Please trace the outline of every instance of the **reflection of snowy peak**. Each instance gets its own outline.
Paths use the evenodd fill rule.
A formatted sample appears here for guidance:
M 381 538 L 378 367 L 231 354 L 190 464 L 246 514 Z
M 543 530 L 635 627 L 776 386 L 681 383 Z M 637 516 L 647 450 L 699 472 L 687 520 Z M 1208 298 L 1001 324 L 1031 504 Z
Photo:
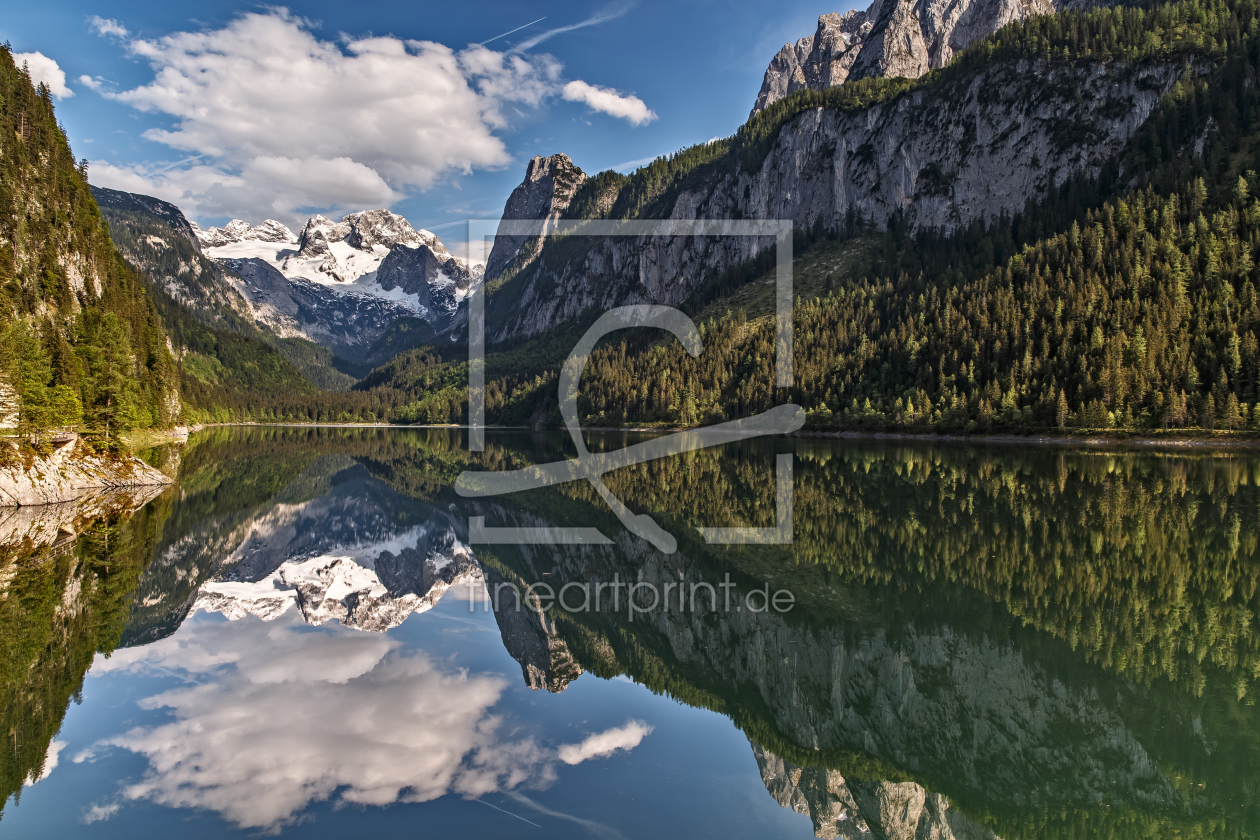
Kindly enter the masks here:
M 357 466 L 337 473 L 333 492 L 298 504 L 277 503 L 255 517 L 240 530 L 240 542 L 223 563 L 222 571 L 200 588 L 194 608 L 222 613 L 233 620 L 251 614 L 269 621 L 296 604 L 307 621 L 318 625 L 332 619 L 359 629 L 381 631 L 400 624 L 410 613 L 430 609 L 452 584 L 480 579 L 480 568 L 468 547 L 458 539 L 453 519 L 441 510 L 431 510 L 421 524 L 413 525 L 426 509 L 407 504 Z
M 212 581 L 203 585 L 193 608 L 222 613 L 232 621 L 250 614 L 271 621 L 296 604 L 307 623 L 318 625 L 335 619 L 345 626 L 380 633 L 402 623 L 411 613 L 428 611 L 454 583 L 479 581 L 482 572 L 466 546 L 460 545 L 448 556 L 437 554 L 422 555 L 413 548 L 403 549 L 398 556 L 383 550 L 375 561 L 385 568 L 364 565 L 361 557 L 322 555 L 302 561 L 285 562 L 276 571 L 257 582 Z M 386 584 L 407 581 L 404 586 L 393 588 Z
M 339 223 L 318 215 L 308 219 L 299 236 L 272 219 L 254 227 L 238 219 L 221 228 L 195 229 L 206 255 L 222 262 L 242 277 L 237 289 L 251 305 L 255 318 L 280 336 L 302 336 L 326 345 L 368 345 L 400 317 L 415 317 L 426 321 L 439 333 L 459 322 L 459 304 L 481 278 L 481 266 L 471 267 L 451 254 L 432 232 L 414 229 L 404 217 L 383 209 L 348 214 Z

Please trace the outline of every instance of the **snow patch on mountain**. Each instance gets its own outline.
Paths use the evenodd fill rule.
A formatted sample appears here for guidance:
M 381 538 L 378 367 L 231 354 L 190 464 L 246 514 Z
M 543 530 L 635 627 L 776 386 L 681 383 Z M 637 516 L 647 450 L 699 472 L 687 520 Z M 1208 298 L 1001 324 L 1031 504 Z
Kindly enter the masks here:
M 457 322 L 460 305 L 480 282 L 484 269 L 455 258 L 433 232 L 415 229 L 404 217 L 382 209 L 347 214 L 339 223 L 317 214 L 308 220 L 299 235 L 272 219 L 255 226 L 236 219 L 221 228 L 194 229 L 205 254 L 240 273 L 244 282 L 238 290 L 250 303 L 257 319 L 281 335 L 301 335 L 322 343 L 345 344 L 369 343 L 401 316 L 428 320 L 437 333 Z M 266 272 L 248 262 L 256 260 L 272 268 L 295 288 L 285 289 L 264 278 Z M 350 300 L 338 303 L 328 293 L 354 298 L 373 298 L 384 304 L 372 306 Z M 348 321 L 358 321 L 354 335 L 344 334 Z
M 245 221 L 237 219 L 230 222 L 222 228 L 212 227 L 204 231 L 195 223 L 190 223 L 203 247 L 215 247 L 243 241 L 252 241 L 268 243 L 295 242 L 296 238 L 290 228 L 275 220 L 267 220 L 256 226 L 251 226 Z

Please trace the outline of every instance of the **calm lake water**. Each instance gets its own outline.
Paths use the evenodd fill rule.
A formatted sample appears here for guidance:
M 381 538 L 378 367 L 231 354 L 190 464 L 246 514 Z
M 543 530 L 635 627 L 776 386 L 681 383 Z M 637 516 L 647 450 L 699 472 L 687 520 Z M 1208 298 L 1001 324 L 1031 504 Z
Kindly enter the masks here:
M 488 433 L 484 453 L 472 453 L 458 430 L 216 429 L 149 457 L 178 480 L 133 513 L 139 498 L 0 518 L 0 638 L 6 738 L 0 835 L 18 837 L 415 836 L 629 838 L 1260 838 L 1260 457 L 1250 453 L 1151 452 L 786 439 L 742 442 L 622 469 L 605 477 L 609 492 L 678 540 L 668 555 L 626 530 L 585 481 L 478 500 L 457 494 L 454 483 L 464 470 L 509 470 L 575 455 L 563 434 Z M 774 482 L 791 454 L 791 545 L 709 545 L 696 528 L 775 526 L 786 521 Z M 607 543 L 558 545 L 486 543 L 502 529 L 598 529 Z M 588 436 L 591 450 L 615 451 L 645 438 L 614 433 Z

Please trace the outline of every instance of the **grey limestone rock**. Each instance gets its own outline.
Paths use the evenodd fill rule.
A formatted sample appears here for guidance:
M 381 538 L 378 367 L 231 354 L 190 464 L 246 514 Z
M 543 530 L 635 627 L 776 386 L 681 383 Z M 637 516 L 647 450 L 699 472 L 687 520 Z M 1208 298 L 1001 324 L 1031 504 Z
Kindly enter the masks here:
M 740 165 L 720 170 L 678 193 L 664 215 L 674 219 L 787 219 L 799 229 L 839 229 L 854 218 L 881 228 L 895 214 L 901 214 L 912 229 L 935 228 L 947 233 L 980 219 L 986 222 L 1017 213 L 1075 175 L 1094 176 L 1123 149 L 1177 78 L 1181 68 L 1168 63 L 1051 65 L 1038 60 L 1000 62 L 948 82 L 930 92 L 912 91 L 860 110 L 813 108 L 790 119 L 782 126 L 764 159 L 750 169 Z M 487 330 L 491 343 L 516 336 L 537 334 L 584 311 L 638 303 L 677 305 L 698 288 L 707 274 L 744 263 L 772 243 L 748 237 L 622 237 L 590 240 L 558 266 L 536 262 L 509 281 L 517 287 L 500 304 L 492 293 L 487 302 Z
M 524 181 L 512 192 L 504 208 L 503 218 L 515 220 L 540 220 L 544 221 L 542 233 L 544 237 L 567 207 L 580 186 L 586 181 L 587 175 L 565 154 L 556 154 L 548 157 L 536 156 L 528 163 Z M 492 280 L 511 264 L 516 255 L 530 236 L 497 236 L 487 262 L 485 277 Z
M 752 747 L 763 782 L 768 792 L 781 806 L 810 817 L 817 837 L 823 840 L 874 840 L 880 838 L 903 840 L 1001 840 L 996 835 L 950 806 L 948 798 L 928 791 L 914 782 L 846 779 L 839 771 L 818 767 L 799 767 L 777 756 L 754 742 Z
M 1011 22 L 1034 14 L 1046 14 L 1068 8 L 1111 5 L 1107 3 L 1072 0 L 876 0 L 865 10 L 820 15 L 816 33 L 784 46 L 769 64 L 750 117 L 782 98 L 802 89 L 820 90 L 849 81 L 873 77 L 917 77 L 948 64 L 959 51 Z

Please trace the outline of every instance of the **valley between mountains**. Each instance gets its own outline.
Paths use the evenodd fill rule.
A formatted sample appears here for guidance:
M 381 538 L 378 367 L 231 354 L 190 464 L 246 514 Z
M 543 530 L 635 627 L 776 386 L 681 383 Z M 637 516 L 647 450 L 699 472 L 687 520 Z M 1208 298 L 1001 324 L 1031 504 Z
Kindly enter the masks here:
M 706 350 L 694 359 L 659 334 L 629 331 L 603 341 L 589 361 L 578 405 L 584 423 L 681 428 L 741 417 L 790 401 L 805 407 L 810 429 L 925 433 L 1160 434 L 1247 438 L 1260 422 L 1260 318 L 1255 251 L 1260 232 L 1259 36 L 1255 3 L 1241 0 L 1095 8 L 974 2 L 956 7 L 878 0 L 867 11 L 822 15 L 815 33 L 785 47 L 769 65 L 749 119 L 735 134 L 662 157 L 631 173 L 587 173 L 564 153 L 535 157 L 504 205 L 503 218 L 538 221 L 542 237 L 498 236 L 484 265 L 470 265 L 433 235 L 385 208 L 310 218 L 298 229 L 264 218 L 201 228 L 172 203 L 86 184 L 55 125 L 50 99 L 29 87 L 24 95 L 49 126 L 43 147 L 61 152 L 32 157 L 17 123 L 27 112 L 10 106 L 5 161 L 26 160 L 23 178 L 78 185 L 24 204 L 27 222 L 16 225 L 19 192 L 10 191 L 5 219 L 8 307 L 50 361 L 33 375 L 10 373 L 20 424 L 135 429 L 191 422 L 310 420 L 445 424 L 467 422 L 467 320 L 470 295 L 485 297 L 487 423 L 542 428 L 556 425 L 559 364 L 595 316 L 616 306 L 649 302 L 679 307 L 699 325 Z M 151 371 L 120 420 L 57 356 L 84 358 L 88 315 L 111 298 L 92 278 L 85 242 L 59 234 L 41 249 L 23 231 L 74 206 L 107 222 L 117 271 L 132 277 L 155 315 L 132 318 L 130 366 Z M 787 219 L 794 225 L 794 384 L 776 389 L 771 374 L 773 241 L 734 237 L 572 236 L 556 232 L 558 223 L 623 219 Z M 63 418 L 37 406 L 60 387 Z M 136 341 L 162 344 L 142 361 Z M 10 84 L 30 85 L 10 63 Z

